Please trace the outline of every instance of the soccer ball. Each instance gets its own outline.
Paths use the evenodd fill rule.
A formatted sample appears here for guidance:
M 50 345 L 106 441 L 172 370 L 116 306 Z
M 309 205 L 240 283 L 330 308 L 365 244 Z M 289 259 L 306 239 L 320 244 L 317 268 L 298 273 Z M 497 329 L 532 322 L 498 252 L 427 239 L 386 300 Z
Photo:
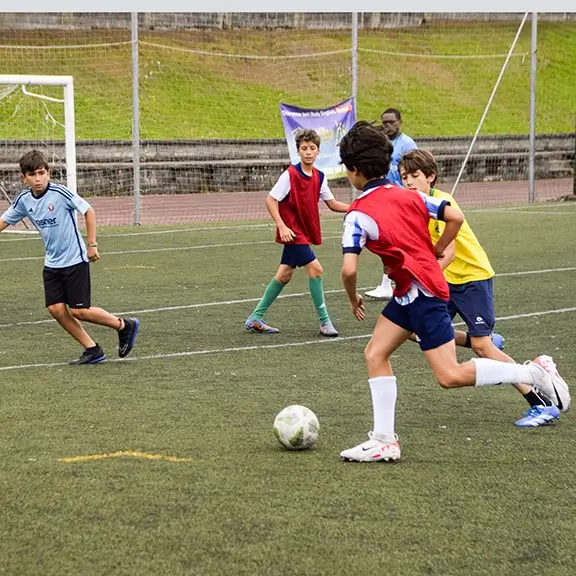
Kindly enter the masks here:
M 317 439 L 320 425 L 318 419 L 312 410 L 306 407 L 299 405 L 292 405 L 283 409 L 276 417 L 274 423 L 274 433 L 279 442 L 286 448 L 290 450 L 304 450 L 313 447 Z

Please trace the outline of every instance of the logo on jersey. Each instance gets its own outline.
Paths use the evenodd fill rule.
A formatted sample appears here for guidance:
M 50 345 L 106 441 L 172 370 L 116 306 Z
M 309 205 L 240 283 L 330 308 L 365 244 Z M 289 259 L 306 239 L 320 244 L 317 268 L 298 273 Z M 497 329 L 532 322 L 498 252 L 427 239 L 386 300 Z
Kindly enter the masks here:
M 33 213 L 33 208 L 29 208 L 28 212 L 31 213 Z
M 53 212 L 54 210 L 54 205 L 52 204 L 48 204 L 47 207 L 50 212 Z
M 39 229 L 40 228 L 54 227 L 58 226 L 56 217 L 52 218 L 47 218 L 39 219 L 35 220 L 35 223 Z

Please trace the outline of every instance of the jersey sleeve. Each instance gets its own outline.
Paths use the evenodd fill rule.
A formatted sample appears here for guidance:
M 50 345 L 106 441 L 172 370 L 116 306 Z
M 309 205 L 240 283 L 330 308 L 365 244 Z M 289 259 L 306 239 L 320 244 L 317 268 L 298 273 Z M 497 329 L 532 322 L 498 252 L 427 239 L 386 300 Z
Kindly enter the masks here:
M 320 193 L 320 198 L 324 201 L 328 201 L 334 199 L 334 195 L 329 187 L 326 177 L 324 176 L 321 186 Z
M 90 208 L 91 206 L 87 201 L 76 193 L 72 191 L 67 189 L 66 198 L 66 203 L 69 208 L 75 210 L 84 215 Z
M 279 202 L 283 200 L 289 194 L 290 190 L 290 180 L 289 171 L 285 170 L 278 179 L 276 183 L 270 191 L 269 195 L 276 199 Z
M 368 239 L 376 240 L 379 235 L 378 227 L 376 223 L 370 216 L 358 211 L 351 211 L 345 216 L 344 223 L 344 230 L 342 238 L 342 245 L 343 253 L 350 253 L 359 254 L 365 246 Z
M 444 211 L 447 206 L 451 205 L 450 201 L 429 196 L 421 192 L 418 192 L 425 204 L 427 210 L 430 217 L 436 220 L 444 220 Z
M 4 212 L 0 218 L 5 222 L 10 225 L 14 225 L 21 221 L 27 215 L 25 209 L 22 205 L 22 203 L 16 203 L 16 208 L 14 204 L 13 204 Z

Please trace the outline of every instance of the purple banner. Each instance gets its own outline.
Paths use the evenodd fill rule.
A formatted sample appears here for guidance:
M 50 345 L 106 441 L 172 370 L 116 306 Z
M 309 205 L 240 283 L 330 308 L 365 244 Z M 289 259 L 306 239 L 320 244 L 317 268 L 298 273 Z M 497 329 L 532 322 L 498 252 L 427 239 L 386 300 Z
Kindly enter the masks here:
M 345 173 L 345 169 L 340 162 L 339 145 L 341 139 L 355 123 L 355 111 L 354 100 L 351 98 L 331 107 L 322 109 L 314 109 L 302 108 L 286 104 L 280 102 L 280 110 L 291 161 L 294 164 L 299 162 L 295 141 L 295 133 L 300 129 L 314 129 L 321 137 L 320 153 L 315 165 L 320 170 L 326 174 L 327 178 L 342 177 Z

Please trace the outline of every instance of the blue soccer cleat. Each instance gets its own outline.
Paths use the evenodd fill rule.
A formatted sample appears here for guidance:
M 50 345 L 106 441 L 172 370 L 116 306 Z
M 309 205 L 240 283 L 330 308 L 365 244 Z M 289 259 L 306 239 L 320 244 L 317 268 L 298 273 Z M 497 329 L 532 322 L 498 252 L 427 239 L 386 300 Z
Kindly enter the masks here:
M 496 348 L 497 347 L 499 350 L 503 350 L 505 340 L 503 336 L 497 333 L 492 333 L 491 338 L 492 342 Z
M 262 320 L 250 317 L 245 321 L 245 328 L 247 331 L 266 334 L 272 334 L 279 333 L 279 329 L 272 327 L 267 324 Z
M 71 365 L 80 365 L 97 364 L 106 360 L 106 356 L 104 352 L 100 346 L 97 344 L 93 347 L 85 350 L 81 356 L 77 359 L 68 363 Z
M 552 423 L 560 418 L 560 411 L 557 406 L 533 406 L 525 413 L 524 417 L 515 422 L 515 426 L 529 428 L 534 427 L 538 427 L 551 424 Z
M 119 341 L 118 348 L 118 353 L 120 358 L 126 357 L 130 352 L 134 346 L 139 329 L 140 321 L 136 318 L 126 318 L 124 321 L 124 328 L 118 332 L 118 337 Z

